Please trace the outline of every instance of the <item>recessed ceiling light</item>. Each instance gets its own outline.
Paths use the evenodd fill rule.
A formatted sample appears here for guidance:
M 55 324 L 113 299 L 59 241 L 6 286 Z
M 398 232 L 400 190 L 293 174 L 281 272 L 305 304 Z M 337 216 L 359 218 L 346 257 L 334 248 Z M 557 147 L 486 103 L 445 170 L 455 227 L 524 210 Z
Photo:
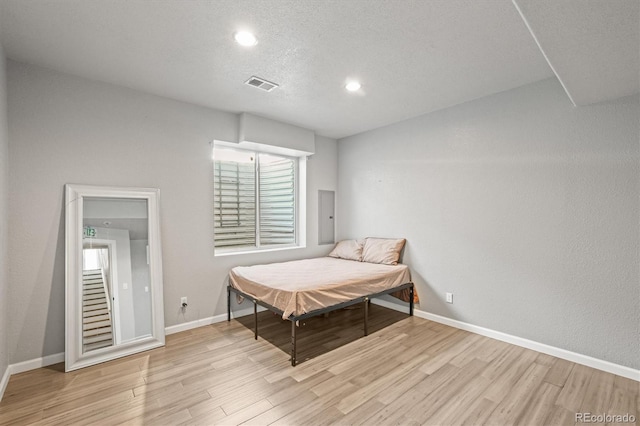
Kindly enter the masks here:
M 350 81 L 352 82 L 347 83 L 345 87 L 347 91 L 354 92 L 360 89 L 361 88 L 361 84 L 359 82 L 355 81 Z
M 234 34 L 234 38 L 237 43 L 243 46 L 253 46 L 257 44 L 257 39 L 254 34 L 251 33 L 246 31 L 239 31 Z

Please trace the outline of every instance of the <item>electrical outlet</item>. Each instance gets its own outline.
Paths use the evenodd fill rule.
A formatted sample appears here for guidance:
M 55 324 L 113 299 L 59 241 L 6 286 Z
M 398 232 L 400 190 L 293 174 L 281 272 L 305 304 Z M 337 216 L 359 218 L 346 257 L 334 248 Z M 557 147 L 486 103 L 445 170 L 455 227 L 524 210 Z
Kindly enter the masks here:
M 446 302 L 449 303 L 453 304 L 453 294 L 447 292 L 446 295 Z
M 180 303 L 181 307 L 186 308 L 187 304 L 187 297 L 181 297 L 181 299 Z

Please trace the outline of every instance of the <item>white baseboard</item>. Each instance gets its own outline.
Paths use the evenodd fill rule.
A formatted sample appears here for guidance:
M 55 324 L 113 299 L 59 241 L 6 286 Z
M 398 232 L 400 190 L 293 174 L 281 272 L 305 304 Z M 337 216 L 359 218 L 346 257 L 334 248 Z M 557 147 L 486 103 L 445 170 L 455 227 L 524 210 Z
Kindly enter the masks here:
M 170 326 L 165 328 L 165 334 L 168 335 L 192 329 L 228 320 L 227 319 L 227 313 L 204 318 L 197 320 Z M 234 311 L 231 312 L 231 318 L 237 318 L 253 314 L 253 308 L 247 308 Z M 266 309 L 258 305 L 258 312 L 266 311 Z
M 0 381 L 0 402 L 2 399 L 5 391 L 9 381 L 11 375 L 9 365 L 5 370 L 1 380 Z
M 9 365 L 8 369 L 11 375 L 12 375 L 40 368 L 66 361 L 64 360 L 64 352 L 60 353 L 49 355 L 43 357 L 25 361 L 18 363 Z
M 634 380 L 640 381 L 640 370 L 635 369 L 592 357 L 545 344 L 494 330 L 452 319 L 420 310 L 414 309 L 415 316 L 481 335 L 536 351 L 607 372 Z M 408 310 L 407 305 L 401 305 L 380 299 L 372 299 L 372 303 L 385 307 L 403 312 Z

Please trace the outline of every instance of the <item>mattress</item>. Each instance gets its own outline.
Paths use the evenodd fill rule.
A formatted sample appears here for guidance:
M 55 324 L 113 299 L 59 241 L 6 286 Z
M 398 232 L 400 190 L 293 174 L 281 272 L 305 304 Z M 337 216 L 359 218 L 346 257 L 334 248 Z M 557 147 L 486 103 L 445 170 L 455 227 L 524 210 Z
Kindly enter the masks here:
M 364 296 L 381 292 L 412 281 L 409 269 L 406 265 L 385 265 L 326 257 L 278 263 L 240 267 L 235 267 L 230 272 L 230 285 L 237 289 L 283 311 L 283 319 L 287 319 L 291 315 L 297 316 Z

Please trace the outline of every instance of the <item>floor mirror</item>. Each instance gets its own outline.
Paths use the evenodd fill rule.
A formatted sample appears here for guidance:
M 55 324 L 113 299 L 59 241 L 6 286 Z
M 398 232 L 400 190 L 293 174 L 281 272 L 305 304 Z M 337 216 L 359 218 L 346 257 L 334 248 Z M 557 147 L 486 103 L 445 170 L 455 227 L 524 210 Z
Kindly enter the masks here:
M 66 184 L 66 314 L 65 370 L 70 371 L 165 345 L 161 246 L 159 223 L 159 190 L 146 188 L 124 188 Z

